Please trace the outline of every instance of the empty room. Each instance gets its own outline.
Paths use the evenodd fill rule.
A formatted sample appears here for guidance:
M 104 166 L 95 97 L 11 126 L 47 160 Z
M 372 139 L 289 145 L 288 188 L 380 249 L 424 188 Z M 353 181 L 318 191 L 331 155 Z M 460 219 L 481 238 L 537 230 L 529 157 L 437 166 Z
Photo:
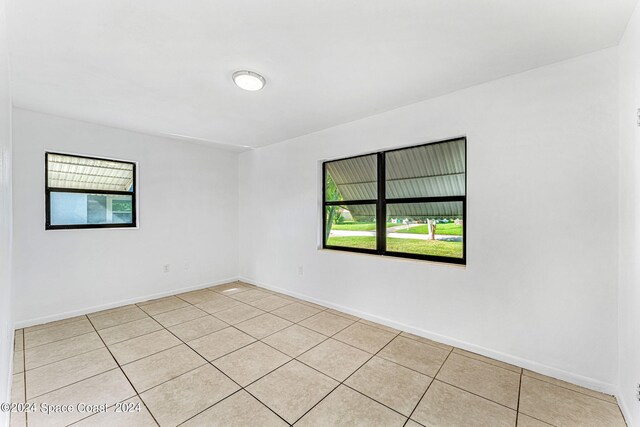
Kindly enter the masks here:
M 640 427 L 640 7 L 638 0 L 0 0 L 0 426 L 172 426 Z

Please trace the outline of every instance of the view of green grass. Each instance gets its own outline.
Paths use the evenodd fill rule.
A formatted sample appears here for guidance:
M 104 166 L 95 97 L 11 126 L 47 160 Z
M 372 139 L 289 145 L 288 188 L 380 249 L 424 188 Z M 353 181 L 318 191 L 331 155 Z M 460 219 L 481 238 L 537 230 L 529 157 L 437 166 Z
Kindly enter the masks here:
M 433 240 L 407 239 L 387 238 L 387 250 L 389 251 L 428 255 L 444 256 L 462 258 L 463 252 L 463 242 L 452 242 Z M 330 237 L 327 241 L 327 245 L 367 249 L 376 249 L 376 240 L 375 236 L 356 236 L 352 237 Z
M 367 223 L 349 222 L 345 222 L 340 224 L 336 223 L 331 226 L 331 230 L 340 230 L 361 231 L 372 231 L 376 229 L 376 223 Z
M 388 238 L 387 241 L 387 250 L 390 251 L 417 254 L 443 256 L 459 258 L 462 258 L 463 254 L 463 242 L 452 242 L 433 240 L 407 239 Z
M 347 247 L 353 248 L 368 249 L 376 249 L 376 236 L 349 236 L 347 237 L 330 237 L 327 241 L 327 245 Z
M 338 223 L 332 225 L 331 230 L 339 230 L 360 231 L 373 231 L 377 228 L 375 223 L 369 223 L 347 222 L 338 224 Z M 397 224 L 387 223 L 387 227 L 393 226 L 397 226 Z
M 436 227 L 436 234 L 441 235 L 454 235 L 461 236 L 463 229 L 462 225 L 457 225 L 453 223 L 439 223 Z M 394 231 L 400 233 L 425 234 L 429 234 L 428 228 L 428 224 L 424 224 L 405 229 L 401 229 Z
M 373 231 L 377 228 L 375 223 L 355 222 L 345 222 L 338 224 L 333 224 L 331 228 L 333 230 L 364 231 Z M 461 236 L 463 231 L 463 226 L 452 223 L 438 223 L 436 230 L 436 234 L 445 235 L 452 235 Z M 428 234 L 428 225 L 424 224 L 411 227 L 407 229 L 402 228 L 403 224 L 387 223 L 387 228 L 394 227 L 401 227 L 393 232 L 419 234 Z

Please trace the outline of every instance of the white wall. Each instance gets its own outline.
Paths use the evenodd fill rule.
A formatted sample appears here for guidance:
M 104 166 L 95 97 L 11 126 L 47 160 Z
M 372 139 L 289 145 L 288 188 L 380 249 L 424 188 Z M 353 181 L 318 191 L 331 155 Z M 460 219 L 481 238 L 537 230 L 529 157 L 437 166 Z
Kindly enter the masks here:
M 17 298 L 15 313 L 18 325 L 30 324 L 113 305 L 121 302 L 227 280 L 237 275 L 238 157 L 237 153 L 65 119 L 23 110 L 14 109 L 14 274 Z M 54 230 L 44 231 L 44 154 L 46 150 L 138 161 L 138 193 L 139 229 Z M 163 264 L 170 264 L 170 273 L 163 273 Z
M 640 403 L 635 396 L 640 379 L 640 264 L 638 260 L 640 253 L 640 177 L 640 151 L 637 147 L 640 142 L 640 127 L 637 123 L 637 111 L 640 107 L 640 7 L 637 7 L 619 47 L 620 65 L 620 124 L 620 273 L 619 296 L 619 334 L 620 338 L 619 349 L 619 396 L 623 410 L 630 425 L 640 425 Z
M 617 337 L 617 213 L 618 193 L 617 156 L 617 52 L 614 48 L 502 79 L 240 155 L 240 222 L 253 224 L 240 230 L 240 275 L 250 281 L 339 306 L 366 317 L 407 328 L 426 335 L 601 390 L 613 392 L 616 381 Z M 450 265 L 320 250 L 319 164 L 321 160 L 458 136 L 468 136 L 468 264 L 465 269 Z M 304 276 L 298 276 L 298 265 L 304 265 Z
M 11 268 L 12 206 L 11 191 L 11 156 L 12 152 L 11 131 L 11 101 L 9 85 L 9 71 L 7 30 L 6 1 L 0 0 L 0 402 L 10 401 L 10 388 L 13 339 L 13 320 L 12 303 Z M 8 414 L 0 411 L 0 426 L 8 422 Z

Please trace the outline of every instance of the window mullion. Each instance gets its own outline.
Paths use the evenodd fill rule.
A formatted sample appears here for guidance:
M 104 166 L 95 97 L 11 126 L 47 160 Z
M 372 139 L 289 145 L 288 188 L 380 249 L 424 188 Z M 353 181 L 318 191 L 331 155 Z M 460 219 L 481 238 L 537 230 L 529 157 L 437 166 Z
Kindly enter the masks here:
M 385 152 L 378 153 L 377 164 L 377 187 L 378 191 L 377 198 L 376 233 L 377 239 L 377 252 L 381 255 L 385 254 L 386 250 L 386 189 L 385 182 L 386 178 L 385 167 Z

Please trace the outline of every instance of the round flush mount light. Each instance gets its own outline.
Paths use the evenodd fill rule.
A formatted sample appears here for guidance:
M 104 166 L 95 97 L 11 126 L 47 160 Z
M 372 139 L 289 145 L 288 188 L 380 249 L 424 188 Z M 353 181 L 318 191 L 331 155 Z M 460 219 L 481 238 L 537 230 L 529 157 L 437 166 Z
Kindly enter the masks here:
M 245 70 L 241 70 L 233 73 L 233 80 L 236 85 L 241 88 L 245 90 L 252 91 L 257 91 L 263 88 L 266 83 L 265 79 L 257 73 L 251 71 Z

